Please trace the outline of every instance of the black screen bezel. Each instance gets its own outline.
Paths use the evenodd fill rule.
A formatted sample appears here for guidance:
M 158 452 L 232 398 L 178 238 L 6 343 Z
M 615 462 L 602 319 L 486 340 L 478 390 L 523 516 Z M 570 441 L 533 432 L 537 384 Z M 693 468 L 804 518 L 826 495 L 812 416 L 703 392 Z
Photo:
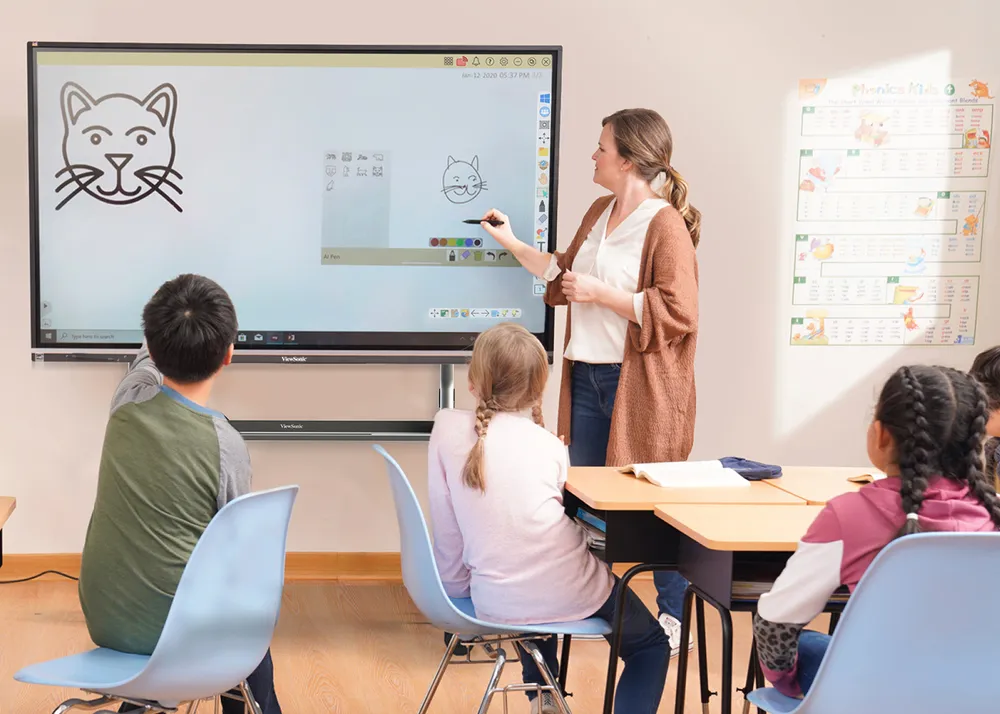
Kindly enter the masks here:
M 28 42 L 27 47 L 27 68 L 30 267 L 31 313 L 31 349 L 36 360 L 45 356 L 85 360 L 90 355 L 128 356 L 140 347 L 140 343 L 62 343 L 42 340 L 39 253 L 39 194 L 37 148 L 37 125 L 36 56 L 39 51 L 169 52 L 348 54 L 472 54 L 551 55 L 552 89 L 551 135 L 549 148 L 548 249 L 551 253 L 557 244 L 558 172 L 562 53 L 562 46 L 436 45 L 302 45 L 150 43 L 98 43 Z M 412 354 L 416 361 L 425 362 L 439 355 L 449 362 L 470 348 L 479 332 L 337 332 L 327 345 L 236 345 L 236 357 L 305 355 L 315 358 L 320 354 L 349 356 L 352 362 L 368 353 L 374 358 L 386 358 L 390 361 L 406 360 L 407 354 Z M 552 360 L 554 339 L 554 309 L 546 304 L 543 331 L 535 334 Z

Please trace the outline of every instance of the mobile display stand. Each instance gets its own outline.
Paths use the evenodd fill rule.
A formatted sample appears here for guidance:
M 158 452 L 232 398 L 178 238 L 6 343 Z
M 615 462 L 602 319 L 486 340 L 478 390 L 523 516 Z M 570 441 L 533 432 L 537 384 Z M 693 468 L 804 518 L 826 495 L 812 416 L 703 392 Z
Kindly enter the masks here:
M 285 440 L 290 441 L 428 441 L 434 421 L 412 420 L 341 420 L 289 421 L 261 420 L 235 420 L 230 423 L 241 433 L 246 440 L 265 441 Z M 454 364 L 441 364 L 440 368 L 440 381 L 438 393 L 438 408 L 453 408 L 455 403 Z

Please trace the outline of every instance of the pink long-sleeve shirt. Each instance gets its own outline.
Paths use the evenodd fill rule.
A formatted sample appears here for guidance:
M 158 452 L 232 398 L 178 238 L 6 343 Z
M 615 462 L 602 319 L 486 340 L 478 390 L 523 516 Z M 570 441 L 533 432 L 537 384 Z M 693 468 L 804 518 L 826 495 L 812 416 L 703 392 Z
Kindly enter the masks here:
M 615 583 L 608 567 L 590 552 L 582 529 L 564 513 L 563 493 L 568 467 L 567 451 L 559 439 L 522 414 L 498 413 L 491 419 L 485 440 L 485 493 L 464 485 L 462 477 L 463 466 L 476 441 L 474 412 L 444 409 L 437 414 L 429 445 L 428 487 L 434 535 L 435 556 L 447 594 L 452 597 L 471 597 L 479 617 L 503 624 L 532 624 L 583 619 L 592 616 L 607 600 Z

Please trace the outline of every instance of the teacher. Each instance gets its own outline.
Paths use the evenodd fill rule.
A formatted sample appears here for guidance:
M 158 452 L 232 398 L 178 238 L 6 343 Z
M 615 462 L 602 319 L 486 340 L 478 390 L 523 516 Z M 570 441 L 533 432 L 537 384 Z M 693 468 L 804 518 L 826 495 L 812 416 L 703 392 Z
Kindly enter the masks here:
M 695 249 L 699 242 L 701 215 L 688 201 L 688 185 L 672 164 L 673 143 L 670 129 L 660 114 L 648 109 L 623 109 L 603 119 L 592 180 L 612 193 L 592 203 L 566 252 L 545 253 L 515 238 L 506 215 L 491 209 L 482 220 L 499 219 L 504 225 L 480 224 L 531 273 L 547 281 L 546 304 L 568 306 L 558 426 L 568 445 L 572 466 L 622 466 L 628 464 L 687 460 L 693 445 L 696 404 L 694 369 L 698 322 L 698 270 Z M 661 623 L 671 641 L 673 655 L 679 651 L 681 609 L 686 582 L 677 572 L 655 572 Z

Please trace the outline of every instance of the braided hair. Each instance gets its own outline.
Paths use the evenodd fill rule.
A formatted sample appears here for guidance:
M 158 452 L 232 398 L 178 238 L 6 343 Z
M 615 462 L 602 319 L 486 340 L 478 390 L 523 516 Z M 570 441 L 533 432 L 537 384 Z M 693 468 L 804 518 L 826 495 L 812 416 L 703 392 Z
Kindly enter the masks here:
M 974 379 L 959 371 L 941 367 L 918 365 L 899 368 L 887 381 L 880 396 L 875 417 L 893 438 L 896 445 L 896 458 L 901 480 L 900 492 L 905 519 L 900 536 L 920 532 L 921 528 L 917 518 L 931 477 L 939 474 L 956 481 L 966 483 L 988 511 L 995 525 L 1000 529 L 1000 501 L 992 484 L 985 475 L 983 463 L 983 447 L 988 410 L 987 398 L 981 386 Z
M 533 422 L 543 427 L 541 401 L 548 375 L 548 361 L 543 346 L 527 329 L 512 323 L 503 323 L 480 333 L 475 343 L 469 369 L 469 384 L 478 399 L 475 424 L 476 441 L 470 452 L 463 469 L 463 482 L 467 487 L 486 492 L 485 466 L 485 442 L 491 421 L 498 413 L 519 411 L 531 407 Z

